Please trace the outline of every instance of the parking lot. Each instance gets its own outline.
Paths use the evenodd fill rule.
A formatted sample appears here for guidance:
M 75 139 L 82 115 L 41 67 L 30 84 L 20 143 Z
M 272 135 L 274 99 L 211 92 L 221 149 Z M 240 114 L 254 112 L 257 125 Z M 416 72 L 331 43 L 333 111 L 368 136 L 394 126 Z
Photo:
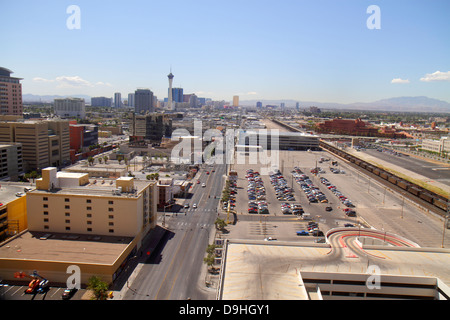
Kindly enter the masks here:
M 29 294 L 24 292 L 28 289 L 28 284 L 24 283 L 6 284 L 8 283 L 0 283 L 0 300 L 62 300 L 62 295 L 66 287 L 57 287 L 49 286 L 44 292 L 40 293 L 34 292 L 36 293 Z M 73 300 L 80 300 L 87 291 L 84 289 L 80 289 L 70 298 Z
M 250 163 L 248 155 L 245 164 L 235 164 L 232 169 L 238 173 L 235 208 L 238 223 L 230 228 L 229 238 L 253 239 L 263 239 L 269 237 L 287 240 L 301 239 L 311 241 L 314 237 L 309 236 L 303 237 L 297 236 L 297 231 L 307 230 L 309 220 L 317 222 L 319 230 L 325 233 L 331 228 L 348 225 L 372 227 L 401 235 L 423 246 L 440 247 L 442 240 L 442 222 L 436 217 L 420 209 L 413 203 L 388 188 L 377 183 L 332 154 L 324 151 L 280 151 L 279 164 L 275 166 L 266 174 L 260 164 Z M 249 169 L 259 173 L 254 181 L 249 180 Z M 268 209 L 262 215 L 258 209 L 259 201 L 264 201 L 263 206 Z M 449 231 L 444 236 L 444 246 L 450 246 Z M 257 187 L 265 191 L 263 198 L 257 199 L 263 193 L 257 193 Z M 249 190 L 251 190 L 256 199 L 249 199 Z M 300 211 L 308 219 L 303 220 L 300 216 Z M 285 193 L 289 193 L 289 197 L 279 197 Z M 308 176 L 307 180 L 301 179 L 302 175 Z M 310 173 L 317 166 L 317 173 Z M 257 208 L 249 212 L 249 208 Z

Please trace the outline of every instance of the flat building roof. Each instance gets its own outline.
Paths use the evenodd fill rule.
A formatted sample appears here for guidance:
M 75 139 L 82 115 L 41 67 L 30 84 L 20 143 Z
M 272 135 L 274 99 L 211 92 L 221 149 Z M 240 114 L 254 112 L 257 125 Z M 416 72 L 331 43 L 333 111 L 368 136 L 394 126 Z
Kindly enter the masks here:
M 133 237 L 103 236 L 75 234 L 52 233 L 29 231 L 25 232 L 0 246 L 0 259 L 9 259 L 68 262 L 73 263 L 101 264 L 112 265 L 116 260 L 132 241 Z M 45 241 L 40 238 L 47 235 L 51 235 Z

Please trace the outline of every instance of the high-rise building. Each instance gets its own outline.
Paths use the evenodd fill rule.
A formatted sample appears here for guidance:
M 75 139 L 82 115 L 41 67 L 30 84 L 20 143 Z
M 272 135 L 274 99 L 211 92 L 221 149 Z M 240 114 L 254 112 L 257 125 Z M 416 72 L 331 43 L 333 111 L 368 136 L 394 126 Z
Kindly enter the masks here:
M 111 107 L 112 103 L 112 99 L 111 98 L 103 97 L 92 97 L 91 100 L 91 106 L 94 107 Z
M 171 71 L 170 74 L 168 76 L 169 81 L 168 98 L 168 110 L 173 110 L 173 103 L 172 88 L 172 84 L 174 76 Z
M 70 148 L 76 152 L 77 152 L 81 149 L 86 149 L 81 151 L 87 151 L 90 146 L 98 144 L 98 126 L 94 125 L 70 123 Z
M 153 92 L 151 90 L 147 89 L 138 89 L 135 91 L 134 98 L 134 103 L 135 113 L 144 114 L 150 112 L 148 113 L 154 112 L 153 96 Z
M 233 96 L 233 107 L 238 107 L 239 105 L 239 96 Z
M 256 104 L 257 109 L 258 108 L 262 108 L 262 102 L 258 101 Z
M 183 102 L 188 103 L 190 108 L 196 108 L 198 105 L 198 97 L 194 94 L 186 94 L 184 95 L 183 96 Z
M 161 142 L 163 137 L 170 137 L 172 133 L 172 121 L 169 115 L 165 114 L 153 113 L 143 115 L 133 115 L 132 125 L 131 130 L 131 135 L 136 138 L 140 138 L 154 142 Z
M 173 88 L 172 91 L 172 96 L 173 102 L 179 103 L 184 102 L 183 88 Z
M 55 114 L 63 118 L 70 117 L 74 117 L 84 119 L 85 117 L 85 103 L 84 99 L 78 98 L 64 98 L 60 99 L 54 99 L 54 110 Z
M 13 73 L 11 70 L 1 67 L 0 68 L 0 114 L 13 115 L 23 115 L 22 93 L 22 89 L 20 81 L 22 78 L 11 77 L 10 74 Z
M 114 96 L 114 106 L 115 108 L 119 108 L 122 107 L 121 93 L 115 93 Z
M 8 177 L 13 181 L 17 180 L 20 173 L 24 171 L 23 165 L 22 150 L 22 145 L 19 143 L 0 143 L 0 179 L 4 179 Z
M 65 120 L 53 120 L 49 121 L 37 121 L 15 122 L 0 122 L 0 142 L 4 142 L 9 143 L 14 142 L 22 144 L 22 155 L 25 169 L 30 170 L 42 169 L 48 166 L 58 166 L 70 163 L 70 144 L 69 121 Z
M 135 105 L 135 93 L 129 93 L 128 96 L 128 107 L 134 107 Z

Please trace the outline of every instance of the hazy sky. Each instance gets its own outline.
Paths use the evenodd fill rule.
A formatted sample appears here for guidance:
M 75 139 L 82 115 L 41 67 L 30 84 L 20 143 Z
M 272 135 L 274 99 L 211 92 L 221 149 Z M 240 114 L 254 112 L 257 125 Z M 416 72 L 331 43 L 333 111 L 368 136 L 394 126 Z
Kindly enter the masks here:
M 167 96 L 167 75 L 172 67 L 174 86 L 182 86 L 185 92 L 215 99 L 231 100 L 233 95 L 239 95 L 241 100 L 252 99 L 280 99 L 309 100 L 321 102 L 369 102 L 384 98 L 422 95 L 450 102 L 450 0 L 439 1 L 323 0 L 242 0 L 102 1 L 19 1 L 0 0 L 0 27 L 1 33 L 0 66 L 13 70 L 14 76 L 23 78 L 23 93 L 68 95 L 113 96 L 114 92 L 121 92 L 123 97 L 137 88 L 149 88 L 161 99 Z M 380 29 L 368 29 L 367 22 L 374 12 L 366 13 L 369 5 L 377 5 L 380 10 L 380 20 Z M 76 5 L 80 8 L 79 20 L 73 20 L 72 11 L 66 12 L 69 5 Z M 67 19 L 72 23 L 79 21 L 80 29 L 68 29 Z

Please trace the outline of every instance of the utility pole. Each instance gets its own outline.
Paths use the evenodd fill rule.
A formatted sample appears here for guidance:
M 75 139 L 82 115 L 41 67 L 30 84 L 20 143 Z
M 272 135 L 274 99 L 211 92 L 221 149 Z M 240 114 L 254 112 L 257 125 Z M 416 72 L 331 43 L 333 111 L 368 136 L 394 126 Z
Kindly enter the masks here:
M 444 248 L 445 232 L 445 230 L 447 227 L 450 211 L 450 200 L 447 200 L 447 211 L 445 216 L 444 217 L 443 225 L 442 242 L 441 247 Z
M 404 196 L 402 193 L 402 200 L 401 215 L 401 219 L 403 219 L 403 215 L 404 205 Z

